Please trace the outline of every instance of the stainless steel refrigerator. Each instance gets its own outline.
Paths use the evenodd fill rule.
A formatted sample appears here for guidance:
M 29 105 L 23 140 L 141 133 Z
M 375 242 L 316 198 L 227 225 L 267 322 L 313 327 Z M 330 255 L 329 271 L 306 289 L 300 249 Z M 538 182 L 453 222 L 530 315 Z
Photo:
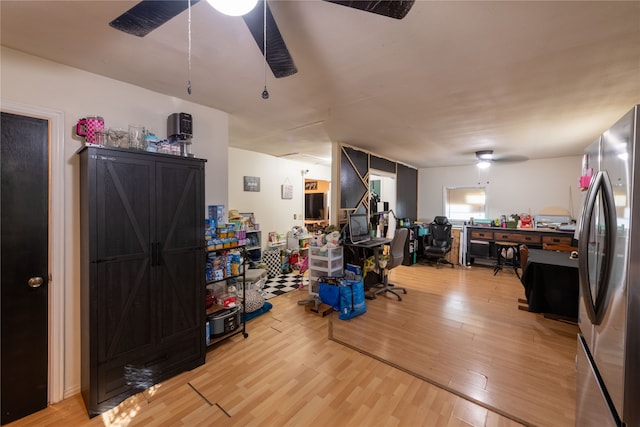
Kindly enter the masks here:
M 576 426 L 615 426 L 640 427 L 640 151 L 639 134 L 640 106 L 636 105 L 585 150 L 585 163 L 594 170 L 586 195 L 578 234 L 580 289 L 578 350 L 576 360 L 577 378 Z

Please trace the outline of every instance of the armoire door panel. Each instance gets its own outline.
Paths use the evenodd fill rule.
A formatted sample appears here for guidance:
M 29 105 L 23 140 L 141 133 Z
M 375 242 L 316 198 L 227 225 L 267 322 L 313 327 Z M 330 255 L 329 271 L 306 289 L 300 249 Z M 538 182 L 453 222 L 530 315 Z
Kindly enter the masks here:
M 176 251 L 166 252 L 163 267 L 162 279 L 157 282 L 159 303 L 158 312 L 162 314 L 157 321 L 160 337 L 160 342 L 164 343 L 165 339 L 193 329 L 199 329 L 204 320 L 201 314 L 204 313 L 204 275 L 200 273 L 205 261 L 200 251 L 189 250 L 180 252 Z M 194 310 L 194 307 L 202 307 L 202 310 Z
M 145 390 L 167 378 L 165 374 L 167 365 L 174 365 L 176 361 L 185 359 L 183 353 L 194 352 L 194 345 L 190 342 L 195 334 L 191 333 L 182 337 L 179 343 L 182 348 L 172 348 L 170 352 L 163 348 L 155 346 L 152 352 L 138 351 L 111 359 L 102 365 L 98 377 L 99 386 L 98 403 L 125 394 L 131 395 Z
M 159 163 L 156 170 L 157 192 L 157 203 L 163 208 L 157 210 L 157 223 L 158 239 L 163 251 L 180 248 L 195 248 L 204 246 L 204 213 L 193 209 L 193 206 L 203 205 L 200 197 L 202 190 L 202 176 L 200 170 L 189 166 L 167 163 Z
M 97 259 L 133 255 L 149 255 L 149 243 L 153 237 L 152 232 L 154 225 L 152 221 L 152 199 L 153 195 L 150 189 L 153 182 L 154 167 L 152 162 L 133 161 L 126 157 L 105 156 L 96 161 L 97 233 Z
M 124 394 L 131 395 L 137 392 L 145 390 L 155 384 L 154 374 L 144 367 L 144 363 L 145 351 L 136 351 L 113 358 L 102 364 L 98 371 L 97 402 L 99 403 Z M 107 410 L 111 408 L 103 408 L 103 410 Z
M 200 330 L 194 329 L 181 335 L 177 335 L 173 337 L 160 347 L 159 353 L 162 357 L 153 367 L 154 372 L 166 378 L 174 373 L 188 369 L 192 369 L 204 363 L 204 341 Z
M 113 361 L 109 361 L 109 363 L 102 366 L 98 373 L 97 383 L 99 384 L 97 388 L 98 392 L 97 399 L 98 403 L 103 402 L 109 399 L 126 392 L 131 388 L 127 386 L 123 373 L 124 371 L 124 365 L 121 363 L 116 363 Z
M 121 395 L 131 395 L 145 390 L 179 372 L 196 367 L 203 363 L 202 338 L 200 331 L 192 330 L 187 334 L 176 336 L 165 345 L 155 348 L 153 354 L 142 356 L 135 354 L 112 359 L 102 365 L 98 375 L 98 391 L 97 402 L 101 403 Z M 101 410 L 108 410 L 110 407 L 102 407 Z
M 150 346 L 154 344 L 155 329 L 154 318 L 156 298 L 153 292 L 149 262 L 147 257 L 135 260 L 115 261 L 97 263 L 97 280 L 96 287 L 97 297 L 96 306 L 98 345 L 97 361 L 100 362 Z

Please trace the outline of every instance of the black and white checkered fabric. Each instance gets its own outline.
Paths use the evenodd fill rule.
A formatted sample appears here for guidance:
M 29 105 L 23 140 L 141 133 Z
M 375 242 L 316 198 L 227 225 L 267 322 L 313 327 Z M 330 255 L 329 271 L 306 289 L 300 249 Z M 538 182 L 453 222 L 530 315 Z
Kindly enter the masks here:
M 305 293 L 308 282 L 308 278 L 301 275 L 296 272 L 280 275 L 276 276 L 278 277 L 269 278 L 262 290 L 265 300 L 267 300 L 276 296 L 301 288 L 301 286 L 305 286 Z
M 262 257 L 263 262 L 266 264 L 269 278 L 274 278 L 281 275 L 281 257 L 280 250 L 275 250 L 265 250 Z

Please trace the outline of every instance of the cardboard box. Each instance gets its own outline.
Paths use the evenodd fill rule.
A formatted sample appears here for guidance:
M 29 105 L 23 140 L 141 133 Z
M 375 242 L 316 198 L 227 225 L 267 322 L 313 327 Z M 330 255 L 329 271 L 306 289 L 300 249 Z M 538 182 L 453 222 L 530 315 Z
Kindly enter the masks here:
M 208 218 L 216 221 L 217 224 L 221 224 L 226 223 L 226 219 L 224 217 L 224 205 L 209 205 L 208 208 Z

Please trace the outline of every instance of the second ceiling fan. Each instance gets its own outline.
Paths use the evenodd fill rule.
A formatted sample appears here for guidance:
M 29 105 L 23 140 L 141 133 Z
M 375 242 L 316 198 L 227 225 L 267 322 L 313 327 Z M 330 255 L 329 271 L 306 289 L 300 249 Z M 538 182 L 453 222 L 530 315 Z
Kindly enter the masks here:
M 185 10 L 189 7 L 189 0 L 143 0 L 109 23 L 111 27 L 142 38 Z M 266 60 L 275 77 L 280 78 L 290 76 L 297 73 L 297 69 L 279 30 L 267 2 L 266 9 L 266 49 L 268 53 Z M 415 0 L 361 1 L 323 0 L 328 2 L 396 19 L 403 19 L 412 7 Z M 259 0 L 257 5 L 252 11 L 242 16 L 260 50 L 264 56 L 264 35 L 265 21 L 264 0 Z M 191 0 L 191 6 L 199 2 L 199 0 Z

